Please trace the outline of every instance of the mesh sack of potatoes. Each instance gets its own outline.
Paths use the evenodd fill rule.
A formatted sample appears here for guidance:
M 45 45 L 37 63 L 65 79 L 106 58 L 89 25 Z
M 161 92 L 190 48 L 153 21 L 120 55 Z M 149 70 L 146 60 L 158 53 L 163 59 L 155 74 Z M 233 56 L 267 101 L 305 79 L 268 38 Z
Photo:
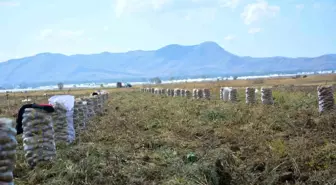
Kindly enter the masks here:
M 17 141 L 15 137 L 16 133 L 16 131 L 13 124 L 13 120 L 6 118 L 0 118 L 0 171 L 0 184 L 8 185 L 10 184 L 14 184 L 13 179 L 13 172 L 15 165 L 16 157 L 16 153 Z
M 105 94 L 103 94 L 100 96 L 101 102 L 102 108 L 103 108 L 107 99 L 105 98 Z
M 185 92 L 185 97 L 190 98 L 191 97 L 191 93 L 190 90 L 186 89 Z
M 95 116 L 97 113 L 97 102 L 95 97 L 90 97 L 91 100 L 91 104 L 93 112 L 93 116 Z
M 256 101 L 255 88 L 247 87 L 245 91 L 246 95 L 246 104 L 252 104 L 256 103 Z
M 210 100 L 210 89 L 205 89 L 201 90 L 203 91 L 203 98 L 209 100 Z
M 273 101 L 272 90 L 271 88 L 261 88 L 261 100 L 262 104 L 270 105 L 274 103 Z
M 237 89 L 233 88 L 232 88 L 228 90 L 229 94 L 228 92 L 228 97 L 229 101 L 235 103 L 233 102 L 237 102 L 237 93 L 238 93 Z
M 67 111 L 66 107 L 62 104 L 57 102 L 54 105 L 55 112 L 52 115 L 53 124 L 55 133 L 55 139 L 56 143 L 59 142 L 61 142 L 70 143 L 69 139 L 68 141 L 69 134 L 67 118 L 67 114 L 66 116 Z
M 220 90 L 220 100 L 223 100 L 223 97 L 224 87 L 221 87 Z
M 83 122 L 85 128 L 87 123 L 88 123 L 89 119 L 88 114 L 88 110 L 87 101 L 82 100 L 84 101 L 82 101 L 83 107 L 82 105 L 83 111 L 83 115 L 84 113 L 83 119 L 84 117 Z
M 167 96 L 171 96 L 172 92 L 171 94 L 171 89 L 166 89 L 166 91 L 165 91 Z
M 95 96 L 94 99 L 95 105 L 95 109 L 97 113 L 97 114 L 101 114 L 102 112 L 102 106 L 99 98 L 99 94 L 98 96 Z
M 203 89 L 197 89 L 197 99 L 202 99 L 203 97 Z
M 171 95 L 171 89 L 166 89 L 166 95 L 169 96 Z
M 86 104 L 87 112 L 87 116 L 89 120 L 92 116 L 93 118 L 94 112 L 93 107 L 93 103 L 91 99 L 87 97 L 82 100 L 84 101 L 88 104 Z
M 55 110 L 53 114 L 53 121 L 55 133 L 55 141 L 57 142 L 61 142 L 66 141 L 66 143 L 72 143 L 75 139 L 75 135 L 76 135 L 73 122 L 73 113 L 74 109 L 75 97 L 71 95 L 57 95 L 50 98 L 49 99 L 49 104 L 53 105 Z M 66 136 L 67 138 L 64 137 Z
M 101 95 L 99 95 L 95 97 L 97 114 L 102 114 L 103 108 L 103 104 L 101 99 Z
M 175 89 L 174 90 L 174 97 L 182 96 L 181 95 L 181 90 L 177 88 Z
M 197 99 L 198 95 L 198 89 L 193 89 L 192 94 L 193 99 Z
M 175 96 L 175 92 L 174 89 L 171 89 L 171 97 L 174 97 Z
M 88 98 L 86 98 L 83 100 L 87 102 L 87 114 L 89 119 L 91 119 L 95 114 L 94 107 L 94 103 L 92 98 L 86 97 Z
M 33 168 L 38 162 L 43 161 L 51 161 L 56 155 L 56 150 L 54 136 L 54 132 L 51 114 L 46 112 L 41 109 L 36 109 L 28 108 L 24 111 L 22 123 L 23 129 L 23 136 L 22 134 L 23 141 L 23 145 L 25 153 L 25 157 L 28 164 Z
M 161 89 L 162 96 L 163 95 L 167 94 L 166 93 L 166 89 Z
M 223 90 L 222 98 L 224 99 L 221 99 L 225 102 L 228 102 L 229 100 L 229 96 L 231 88 L 227 87 L 226 86 Z
M 78 132 L 83 129 L 85 128 L 85 119 L 86 121 L 84 109 L 85 105 L 84 105 L 82 100 L 81 99 L 77 99 L 75 102 L 74 111 L 74 123 L 75 131 Z
M 185 97 L 185 89 L 181 89 L 181 96 L 184 97 Z
M 318 99 L 319 111 L 320 113 L 329 111 L 333 109 L 334 109 L 334 103 L 333 90 L 332 86 L 320 86 L 317 88 L 318 94 Z

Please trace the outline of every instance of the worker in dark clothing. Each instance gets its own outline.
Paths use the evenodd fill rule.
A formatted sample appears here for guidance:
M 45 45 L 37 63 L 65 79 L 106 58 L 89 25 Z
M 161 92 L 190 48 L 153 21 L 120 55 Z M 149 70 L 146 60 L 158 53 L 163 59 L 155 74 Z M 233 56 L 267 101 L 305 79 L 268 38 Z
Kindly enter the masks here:
M 17 125 L 16 123 L 17 136 L 18 135 L 23 133 L 22 121 L 24 112 L 26 108 L 42 109 L 43 110 L 49 113 L 53 112 L 55 111 L 52 105 L 48 104 L 38 104 L 32 103 L 34 104 L 26 104 L 22 106 L 19 110 L 16 121 Z
M 93 92 L 92 95 L 93 96 L 98 95 L 98 93 L 97 92 Z

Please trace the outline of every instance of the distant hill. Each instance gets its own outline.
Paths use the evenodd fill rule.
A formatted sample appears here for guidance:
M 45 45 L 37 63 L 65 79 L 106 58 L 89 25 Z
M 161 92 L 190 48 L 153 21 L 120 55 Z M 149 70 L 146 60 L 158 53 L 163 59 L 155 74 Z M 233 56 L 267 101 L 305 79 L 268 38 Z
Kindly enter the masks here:
M 187 77 L 206 75 L 222 75 L 255 74 L 295 72 L 326 70 L 332 70 L 336 69 L 336 54 L 325 55 L 313 58 L 298 58 L 276 57 L 261 58 L 243 57 L 232 54 L 222 48 L 214 42 L 205 42 L 198 45 L 186 46 L 173 44 L 153 51 L 132 51 L 124 53 L 113 53 L 105 52 L 98 54 L 93 54 L 85 55 L 81 54 L 68 56 L 61 54 L 43 53 L 33 56 L 20 59 L 15 59 L 0 63 L 0 85 L 26 83 L 30 84 L 35 83 L 81 82 L 85 81 L 92 82 L 99 82 L 109 80 L 140 80 L 157 76 L 163 78 L 167 78 L 180 76 Z

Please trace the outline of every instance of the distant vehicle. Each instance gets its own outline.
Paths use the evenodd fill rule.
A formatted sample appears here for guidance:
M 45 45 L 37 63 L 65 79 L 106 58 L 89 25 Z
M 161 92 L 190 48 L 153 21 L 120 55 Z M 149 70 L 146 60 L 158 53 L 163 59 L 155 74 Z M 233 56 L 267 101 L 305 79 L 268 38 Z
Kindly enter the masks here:
M 118 87 L 116 88 L 122 88 L 122 83 L 121 82 L 117 82 L 116 86 Z
M 132 85 L 128 83 L 124 86 L 129 88 L 132 87 Z

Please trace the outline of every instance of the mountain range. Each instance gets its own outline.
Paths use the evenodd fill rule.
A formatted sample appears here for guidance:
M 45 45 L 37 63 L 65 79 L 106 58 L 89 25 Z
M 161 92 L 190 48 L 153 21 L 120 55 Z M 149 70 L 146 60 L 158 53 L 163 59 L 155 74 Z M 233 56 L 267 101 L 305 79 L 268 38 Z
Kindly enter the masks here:
M 309 72 L 323 70 L 336 70 L 336 54 L 332 54 L 324 55 L 312 58 L 304 57 L 295 58 L 281 57 L 270 57 L 258 58 L 238 56 L 227 51 L 214 42 L 204 42 L 197 45 L 184 46 L 175 44 L 165 46 L 157 50 L 147 51 L 138 50 L 121 53 L 115 53 L 105 52 L 97 54 L 79 54 L 67 56 L 67 55 L 51 53 L 43 53 L 32 56 L 19 59 L 15 59 L 0 63 L 0 86 L 6 86 L 16 84 L 54 84 L 59 82 L 68 83 L 99 82 L 121 80 L 135 81 L 142 80 L 154 77 L 159 77 L 163 79 L 168 79 L 172 77 L 228 76 L 233 75 L 254 75 L 276 73 Z

